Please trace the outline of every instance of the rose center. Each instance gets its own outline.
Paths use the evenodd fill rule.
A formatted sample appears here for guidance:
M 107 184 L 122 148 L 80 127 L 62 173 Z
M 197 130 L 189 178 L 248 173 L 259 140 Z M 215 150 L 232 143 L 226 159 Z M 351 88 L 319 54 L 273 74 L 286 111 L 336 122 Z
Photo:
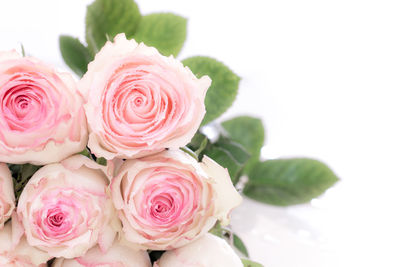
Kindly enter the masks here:
M 140 107 L 143 103 L 143 99 L 141 97 L 137 97 L 134 101 L 135 105 L 138 107 Z
M 62 226 L 66 218 L 66 214 L 61 210 L 57 208 L 55 209 L 49 210 L 49 212 L 47 218 L 47 224 L 52 228 L 58 228 Z
M 156 209 L 154 210 L 158 213 L 160 213 L 168 211 L 169 207 L 165 206 L 167 205 L 160 204 L 156 204 L 154 209 Z
M 5 118 L 9 126 L 12 130 L 25 131 L 32 128 L 38 127 L 44 120 L 43 120 L 46 116 L 47 112 L 46 105 L 42 104 L 46 102 L 46 96 L 42 89 L 37 86 L 32 82 L 32 84 L 25 81 L 20 81 L 16 80 L 15 83 L 20 82 L 21 84 L 8 88 L 2 96 L 0 105 L 1 111 Z
M 62 225 L 62 224 L 64 220 L 64 214 L 60 213 L 55 215 L 54 215 L 49 218 L 50 222 L 53 226 L 58 226 Z
M 165 194 L 166 195 L 161 195 L 157 196 L 152 200 L 151 213 L 152 216 L 159 219 L 165 219 L 172 215 L 174 211 L 174 200 L 171 195 Z
M 15 112 L 17 117 L 22 118 L 27 114 L 29 110 L 30 102 L 27 98 L 23 96 L 18 96 L 16 100 L 16 107 Z
M 29 102 L 25 99 L 20 99 L 22 100 L 19 100 L 18 104 L 20 109 L 24 109 L 28 107 L 29 106 Z

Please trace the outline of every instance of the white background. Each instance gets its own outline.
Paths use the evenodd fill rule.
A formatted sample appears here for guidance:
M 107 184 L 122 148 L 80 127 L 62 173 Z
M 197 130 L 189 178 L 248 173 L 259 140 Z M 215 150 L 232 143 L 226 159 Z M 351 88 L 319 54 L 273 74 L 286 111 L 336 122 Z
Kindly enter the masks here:
M 274 158 L 284 156 L 305 156 L 318 158 L 331 166 L 341 179 L 340 183 L 310 204 L 287 208 L 278 208 L 264 205 L 248 200 L 233 214 L 233 227 L 247 243 L 252 258 L 270 267 L 400 266 L 399 252 L 400 224 L 399 213 L 400 107 L 399 103 L 400 75 L 400 2 L 383 0 L 331 0 L 228 1 L 216 0 L 189 1 L 141 0 L 139 6 L 143 14 L 161 11 L 171 11 L 189 18 L 189 35 L 179 59 L 194 55 L 207 55 L 215 57 L 224 62 L 242 78 L 239 97 L 226 116 L 245 113 L 262 117 L 267 131 L 266 145 L 263 151 L 263 158 Z M 92 1 L 21 0 L 3 1 L 0 5 L 0 51 L 19 47 L 19 43 L 23 43 L 28 53 L 66 70 L 58 49 L 58 34 L 69 34 L 83 38 L 85 6 Z

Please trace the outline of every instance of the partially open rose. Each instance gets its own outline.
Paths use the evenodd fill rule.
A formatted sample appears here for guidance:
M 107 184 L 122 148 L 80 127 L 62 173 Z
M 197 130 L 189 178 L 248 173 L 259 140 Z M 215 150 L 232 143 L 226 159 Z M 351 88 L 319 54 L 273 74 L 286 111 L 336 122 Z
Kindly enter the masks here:
M 48 254 L 42 251 L 28 245 L 25 238 L 21 239 L 18 244 L 13 244 L 13 235 L 12 231 L 11 222 L 8 222 L 2 230 L 0 230 L 0 266 L 9 267 L 38 267 L 36 266 L 45 267 L 47 261 L 51 258 Z
M 115 217 L 111 201 L 107 191 L 109 181 L 103 166 L 101 166 L 81 155 L 77 155 L 58 163 L 44 166 L 35 173 L 24 188 L 19 200 L 17 210 L 18 218 L 22 223 L 23 229 L 29 244 L 47 252 L 52 256 L 70 258 L 82 256 L 89 249 L 98 243 L 101 249 L 105 251 L 113 242 L 116 232 L 110 224 L 111 219 Z
M 211 81 L 207 75 L 198 80 L 193 73 L 179 61 L 171 57 L 163 57 L 154 47 L 148 47 L 142 43 L 138 45 L 134 40 L 127 41 L 124 34 L 118 34 L 112 43 L 108 41 L 96 56 L 94 61 L 89 64 L 87 72 L 79 83 L 79 89 L 84 95 L 87 102 L 85 106 L 90 132 L 88 146 L 96 156 L 111 159 L 115 157 L 124 158 L 135 158 L 157 152 L 167 148 L 178 148 L 187 144 L 197 130 L 205 114 L 204 98 Z
M 106 267 L 152 267 L 150 259 L 146 251 L 141 250 L 141 251 L 132 250 L 132 249 L 117 242 L 110 247 L 110 249 L 104 254 L 98 246 L 97 246 L 89 250 L 84 256 L 72 259 L 57 258 L 54 262 L 52 267 L 93 267 L 97 266 Z
M 10 163 L 31 163 L 41 165 L 59 161 L 71 155 L 82 151 L 87 141 L 87 126 L 81 97 L 77 92 L 77 87 L 70 74 L 57 72 L 51 67 L 32 57 L 23 57 L 13 50 L 9 52 L 0 52 L 0 161 Z
M 185 152 L 178 151 L 166 151 L 140 159 L 125 161 L 118 174 L 112 181 L 112 195 L 115 206 L 123 223 L 123 236 L 130 243 L 138 247 L 156 250 L 162 250 L 180 247 L 194 240 L 208 231 L 218 219 L 225 225 L 228 221 L 229 212 L 241 203 L 241 197 L 232 185 L 228 171 L 209 158 L 205 156 L 200 164 Z
M 243 267 L 241 260 L 225 240 L 222 239 L 211 234 L 207 234 L 192 243 L 180 248 L 170 251 L 165 252 L 159 260 L 154 265 L 154 267 L 176 267 L 181 266 L 212 267 Z
M 15 207 L 15 200 L 13 182 L 12 178 L 11 173 L 6 164 L 2 163 L 0 163 L 0 229 L 2 229 L 4 225 L 5 222 L 10 218 L 13 211 Z

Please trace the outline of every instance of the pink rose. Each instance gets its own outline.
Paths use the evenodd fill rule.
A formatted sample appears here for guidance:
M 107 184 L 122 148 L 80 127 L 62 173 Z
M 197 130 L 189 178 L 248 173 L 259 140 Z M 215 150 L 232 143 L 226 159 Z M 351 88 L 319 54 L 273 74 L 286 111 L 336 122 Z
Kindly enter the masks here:
M 170 267 L 185 266 L 208 267 L 218 266 L 219 267 L 243 267 L 243 264 L 237 255 L 225 240 L 208 233 L 207 234 L 195 241 L 183 247 L 170 251 L 165 252 L 161 257 L 154 265 L 154 267 Z
M 22 57 L 15 51 L 0 52 L 0 161 L 11 163 L 30 163 L 40 165 L 59 161 L 84 149 L 87 141 L 87 126 L 81 97 L 77 92 L 76 84 L 69 74 L 57 72 L 51 67 L 32 57 Z
M 134 40 L 128 41 L 123 33 L 115 36 L 114 43 L 107 42 L 96 56 L 94 61 L 89 64 L 87 72 L 79 83 L 79 89 L 84 95 L 87 102 L 85 106 L 90 132 L 88 146 L 96 156 L 108 159 L 119 158 L 135 158 L 154 153 L 167 148 L 178 148 L 187 144 L 196 132 L 205 114 L 204 98 L 211 81 L 207 75 L 198 80 L 189 69 L 183 66 L 181 62 L 171 57 L 163 57 L 154 47 L 148 47 L 142 43 L 138 45 Z
M 106 253 L 103 253 L 98 246 L 91 249 L 83 256 L 78 258 L 73 259 L 69 259 L 59 258 L 54 261 L 52 267 L 96 267 L 94 266 L 103 267 L 152 267 L 150 259 L 146 251 L 137 251 L 130 248 L 119 243 L 114 243 L 111 247 Z
M 200 164 L 187 154 L 179 150 L 175 151 L 168 150 L 145 158 L 125 161 L 118 174 L 112 181 L 111 188 L 113 201 L 123 225 L 122 231 L 125 239 L 135 247 L 157 250 L 170 249 L 183 246 L 209 231 L 218 219 L 225 225 L 229 222 L 228 216 L 230 211 L 241 203 L 241 197 L 232 185 L 228 171 L 209 158 L 205 156 Z
M 12 231 L 11 222 L 8 222 L 5 226 L 0 232 L 0 266 L 15 267 L 38 267 L 36 266 L 45 267 L 46 263 L 51 257 L 46 253 L 28 245 L 25 238 L 21 239 L 18 244 L 13 244 L 13 235 Z
M 15 207 L 15 200 L 13 183 L 13 179 L 11 175 L 11 173 L 6 164 L 2 163 L 0 163 L 0 229 L 2 229 L 4 225 L 5 222 L 10 218 L 13 211 Z
M 18 217 L 22 225 L 29 244 L 47 252 L 52 256 L 57 257 L 73 258 L 84 255 L 86 251 L 98 243 L 104 252 L 113 242 L 116 232 L 110 223 L 115 216 L 111 200 L 108 193 L 108 180 L 106 167 L 100 165 L 81 155 L 76 155 L 61 162 L 44 166 L 35 173 L 24 188 L 19 200 L 17 208 Z

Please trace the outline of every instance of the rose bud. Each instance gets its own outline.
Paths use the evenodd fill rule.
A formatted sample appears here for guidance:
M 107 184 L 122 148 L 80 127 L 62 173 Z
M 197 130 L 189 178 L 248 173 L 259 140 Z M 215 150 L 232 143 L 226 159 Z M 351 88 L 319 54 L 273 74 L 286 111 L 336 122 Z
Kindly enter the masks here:
M 13 179 L 11 175 L 11 173 L 6 164 L 2 163 L 0 163 L 0 229 L 2 229 L 4 225 L 5 222 L 10 218 L 13 211 L 15 207 L 15 200 L 13 183 Z
M 207 75 L 198 80 L 193 73 L 179 61 L 171 57 L 162 56 L 155 48 L 146 46 L 142 43 L 138 45 L 134 40 L 128 41 L 124 34 L 117 34 L 113 43 L 108 41 L 88 66 L 88 70 L 78 85 L 86 101 L 85 107 L 90 132 L 88 146 L 96 156 L 108 159 L 119 158 L 135 158 L 155 153 L 168 148 L 177 149 L 189 143 L 199 126 L 205 114 L 204 98 L 211 81 Z
M 58 258 L 53 262 L 52 267 L 76 267 L 99 266 L 110 266 L 121 267 L 152 267 L 149 256 L 147 252 L 142 250 L 140 251 L 132 250 L 131 248 L 122 245 L 118 243 L 114 243 L 111 247 L 106 253 L 103 253 L 99 247 L 97 246 L 91 249 L 83 256 L 74 259 L 70 259 Z
M 242 199 L 231 183 L 228 171 L 206 156 L 203 157 L 203 161 L 199 163 L 189 155 L 179 150 L 175 151 L 168 150 L 151 156 L 134 160 L 128 160 L 124 162 L 116 177 L 112 181 L 111 188 L 113 201 L 123 225 L 122 230 L 122 236 L 134 247 L 156 250 L 167 250 L 183 246 L 209 231 L 218 219 L 225 225 L 229 221 L 228 216 L 231 210 L 240 204 Z
M 185 266 L 208 267 L 212 266 L 225 267 L 243 267 L 243 264 L 237 255 L 225 240 L 208 233 L 207 234 L 195 241 L 183 247 L 170 251 L 165 252 L 161 257 L 154 265 L 154 267 L 170 267 Z
M 57 72 L 55 69 L 32 57 L 23 57 L 13 50 L 9 52 L 0 52 L 0 161 L 10 163 L 29 163 L 40 165 L 57 162 L 83 150 L 87 141 L 87 125 L 82 102 L 82 98 L 78 92 L 75 82 L 70 74 Z
M 105 252 L 112 244 L 116 231 L 110 223 L 112 218 L 116 217 L 108 191 L 108 180 L 106 167 L 100 165 L 81 155 L 76 155 L 61 162 L 44 166 L 35 173 L 22 191 L 17 208 L 17 214 L 29 244 L 47 252 L 54 257 L 74 258 L 84 255 L 88 249 L 97 244 Z

